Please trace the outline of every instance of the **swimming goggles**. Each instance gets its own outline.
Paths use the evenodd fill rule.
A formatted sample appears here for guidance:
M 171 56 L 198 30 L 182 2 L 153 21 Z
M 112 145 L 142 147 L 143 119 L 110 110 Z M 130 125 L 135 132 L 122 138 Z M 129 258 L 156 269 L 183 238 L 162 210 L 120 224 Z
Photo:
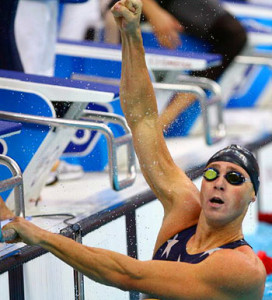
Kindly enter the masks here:
M 248 178 L 245 178 L 242 174 L 236 171 L 228 171 L 224 176 L 224 177 L 227 181 L 229 183 L 233 185 L 240 185 L 247 181 L 250 182 L 252 181 Z M 213 168 L 208 168 L 204 170 L 203 175 L 204 179 L 208 181 L 213 181 L 219 177 L 219 171 Z

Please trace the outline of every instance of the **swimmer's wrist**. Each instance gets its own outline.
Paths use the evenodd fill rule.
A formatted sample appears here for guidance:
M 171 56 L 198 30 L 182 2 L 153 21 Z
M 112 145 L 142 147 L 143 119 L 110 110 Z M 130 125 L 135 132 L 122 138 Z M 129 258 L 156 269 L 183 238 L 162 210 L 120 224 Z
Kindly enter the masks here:
M 52 237 L 53 237 L 57 234 L 44 230 L 45 229 L 40 229 L 40 231 L 37 236 L 37 242 L 35 244 L 44 248 L 47 248 L 51 243 Z
M 142 43 L 142 37 L 140 27 L 138 27 L 134 30 L 136 31 L 123 31 L 121 32 L 121 36 L 122 40 L 130 40 L 137 43 Z

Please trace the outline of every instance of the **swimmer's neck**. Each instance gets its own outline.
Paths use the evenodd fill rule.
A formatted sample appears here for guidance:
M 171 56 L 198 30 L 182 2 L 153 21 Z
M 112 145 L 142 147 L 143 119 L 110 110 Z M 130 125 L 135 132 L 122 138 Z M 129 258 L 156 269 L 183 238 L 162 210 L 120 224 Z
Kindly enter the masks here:
M 196 232 L 188 242 L 187 245 L 190 248 L 195 252 L 203 252 L 207 250 L 213 249 L 228 243 L 239 240 L 243 238 L 242 227 L 241 221 L 237 220 L 236 222 L 234 221 L 226 225 L 222 226 L 213 226 L 210 224 L 208 224 L 203 214 L 201 214 L 197 226 Z

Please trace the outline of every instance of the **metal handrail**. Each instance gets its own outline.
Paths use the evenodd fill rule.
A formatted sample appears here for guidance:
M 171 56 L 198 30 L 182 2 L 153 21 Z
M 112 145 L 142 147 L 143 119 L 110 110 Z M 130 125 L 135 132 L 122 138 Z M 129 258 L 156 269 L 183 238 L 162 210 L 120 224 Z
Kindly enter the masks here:
M 212 99 L 207 100 L 206 94 L 203 89 L 195 84 L 191 85 L 184 84 L 158 83 L 153 83 L 154 89 L 165 90 L 179 92 L 185 92 L 195 94 L 199 100 L 201 105 L 204 131 L 206 143 L 209 145 L 213 145 L 223 139 L 226 135 L 226 130 L 225 125 L 223 121 L 223 115 L 221 95 L 222 94 L 214 96 Z M 208 113 L 208 107 L 213 106 L 211 105 L 215 105 L 217 109 L 217 120 L 216 129 L 214 134 L 211 133 L 211 131 Z M 215 92 L 218 86 L 214 85 Z
M 179 83 L 183 83 L 187 84 L 194 85 L 198 86 L 213 93 L 214 95 L 218 97 L 222 97 L 220 85 L 215 81 L 208 78 L 203 77 L 199 77 L 183 75 L 179 75 L 177 78 Z
M 9 157 L 4 155 L 0 155 L 0 164 L 6 166 L 11 172 L 13 176 L 13 177 L 10 178 L 5 180 L 0 181 L 0 192 L 6 191 L 14 188 L 15 210 L 15 215 L 18 216 L 25 217 L 24 193 L 23 186 L 23 179 L 22 174 L 20 168 L 16 162 L 12 159 Z
M 123 116 L 113 113 L 100 112 L 92 110 L 84 110 L 82 115 L 80 119 L 83 120 L 89 120 L 87 121 L 93 120 L 97 121 L 108 122 L 117 124 L 123 128 L 125 132 L 125 135 L 115 138 L 115 143 L 116 149 L 121 146 L 127 144 L 127 155 L 128 159 L 127 170 L 128 174 L 135 174 L 136 177 L 136 162 L 135 153 L 132 141 L 131 135 L 131 131 L 128 125 L 126 120 Z M 124 180 L 119 182 L 120 185 L 126 184 L 126 180 Z M 117 156 L 114 156 L 113 159 L 117 159 Z M 117 166 L 117 160 L 113 165 L 116 164 Z
M 131 133 L 130 129 L 125 118 L 122 116 L 114 113 L 100 112 L 101 111 L 88 110 L 84 109 L 86 110 L 83 110 L 83 114 L 81 115 L 80 119 L 84 119 L 86 116 L 88 119 L 90 118 L 96 121 L 100 121 L 104 122 L 106 121 L 120 125 L 124 129 L 127 134 Z
M 198 86 L 208 91 L 213 93 L 214 96 L 210 99 L 208 101 L 207 96 L 204 100 L 204 106 L 209 106 L 216 105 L 217 111 L 217 121 L 215 137 L 212 138 L 212 144 L 213 144 L 219 141 L 226 136 L 226 127 L 224 123 L 223 117 L 222 94 L 222 90 L 219 84 L 215 81 L 208 78 L 202 77 L 195 77 L 183 75 L 179 75 L 177 80 L 181 83 L 190 84 Z M 206 117 L 209 127 L 209 120 L 208 111 L 209 110 L 205 109 Z
M 130 154 L 129 158 L 127 177 L 121 180 L 119 180 L 118 168 L 117 163 L 117 148 L 121 145 L 127 144 L 130 149 L 132 148 L 132 137 L 130 131 L 123 136 L 115 138 L 110 128 L 106 125 L 102 123 L 97 123 L 84 120 L 63 119 L 50 117 L 44 117 L 36 116 L 25 114 L 0 111 L 0 118 L 7 120 L 13 120 L 27 123 L 31 123 L 50 126 L 57 127 L 70 127 L 78 129 L 84 129 L 95 130 L 99 131 L 106 136 L 108 147 L 109 166 L 109 170 L 110 182 L 113 189 L 117 191 L 121 190 L 127 187 L 132 185 L 135 180 L 136 176 L 136 162 L 135 155 L 134 151 L 130 150 Z M 115 117 L 118 118 L 118 115 Z
M 243 64 L 261 65 L 270 67 L 271 69 L 272 67 L 272 56 L 265 56 L 265 54 L 263 55 L 242 55 L 236 56 L 235 61 L 236 63 Z
M 74 269 L 74 286 L 75 300 L 83 300 L 85 299 L 84 282 L 84 278 L 83 273 L 79 272 L 78 270 Z M 77 222 L 75 225 L 74 223 L 71 227 L 73 231 L 73 239 L 78 243 L 82 244 L 82 232 L 81 227 Z

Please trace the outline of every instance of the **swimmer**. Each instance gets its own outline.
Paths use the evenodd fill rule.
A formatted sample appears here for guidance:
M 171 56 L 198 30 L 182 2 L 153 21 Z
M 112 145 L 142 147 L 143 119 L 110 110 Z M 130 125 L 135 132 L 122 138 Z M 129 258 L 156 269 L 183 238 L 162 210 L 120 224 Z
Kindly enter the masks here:
M 123 55 L 120 94 L 123 110 L 132 132 L 134 144 L 145 179 L 164 207 L 164 218 L 155 244 L 153 260 L 142 261 L 111 251 L 85 246 L 63 236 L 46 231 L 19 217 L 17 217 L 3 229 L 14 229 L 18 234 L 18 240 L 31 245 L 38 245 L 49 251 L 91 279 L 103 284 L 112 286 L 125 290 L 142 292 L 144 299 L 167 299 L 262 300 L 266 276 L 266 272 L 263 264 L 243 237 L 242 222 L 250 203 L 255 202 L 259 184 L 259 171 L 257 162 L 252 153 L 240 146 L 232 145 L 219 151 L 208 160 L 204 173 L 200 192 L 182 169 L 175 164 L 166 146 L 158 116 L 155 96 L 146 66 L 139 22 L 142 6 L 140 0 L 121 0 L 113 6 L 112 11 L 121 33 Z

